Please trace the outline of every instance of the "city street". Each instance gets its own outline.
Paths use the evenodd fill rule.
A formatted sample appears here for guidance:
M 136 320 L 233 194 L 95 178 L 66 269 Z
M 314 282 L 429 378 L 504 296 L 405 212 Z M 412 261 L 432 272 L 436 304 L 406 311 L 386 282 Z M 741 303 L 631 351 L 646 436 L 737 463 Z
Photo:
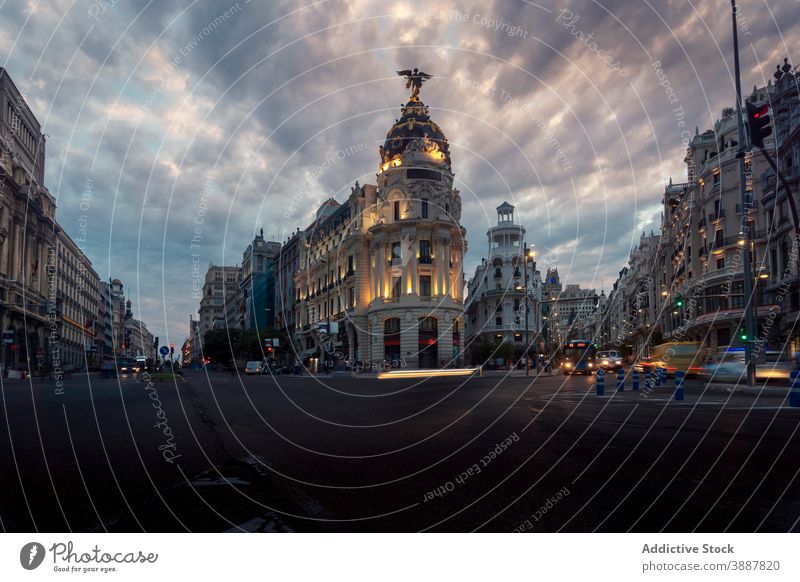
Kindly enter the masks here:
M 798 463 L 800 409 L 790 408 L 782 389 L 761 396 L 705 390 L 701 382 L 687 381 L 685 402 L 671 400 L 671 388 L 617 392 L 609 377 L 604 398 L 595 396 L 594 377 L 488 377 L 391 380 L 288 376 L 241 377 L 216 372 L 186 371 L 187 382 L 147 384 L 133 379 L 67 379 L 60 394 L 53 380 L 4 380 L 1 389 L 0 467 L 3 477 L 0 523 L 4 531 L 517 531 L 799 531 L 800 505 Z

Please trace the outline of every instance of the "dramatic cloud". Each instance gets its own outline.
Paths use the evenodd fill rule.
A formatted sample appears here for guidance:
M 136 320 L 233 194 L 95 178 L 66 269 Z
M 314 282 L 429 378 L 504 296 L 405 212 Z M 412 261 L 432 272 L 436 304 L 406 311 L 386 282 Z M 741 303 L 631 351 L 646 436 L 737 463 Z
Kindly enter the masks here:
M 240 263 L 242 251 L 259 228 L 278 240 L 309 223 L 319 203 L 331 195 L 342 201 L 355 181 L 374 183 L 379 147 L 407 95 L 394 70 L 416 66 L 435 75 L 421 95 L 449 139 L 469 241 L 467 275 L 487 251 L 485 235 L 503 199 L 514 204 L 531 240 L 570 283 L 609 288 L 643 230 L 660 230 L 661 195 L 669 179 L 684 180 L 684 140 L 709 127 L 733 98 L 730 4 L 725 0 L 650 2 L 535 2 L 519 0 L 369 2 L 365 1 L 251 2 L 154 2 L 119 0 L 36 1 L 4 3 L 0 9 L 0 61 L 17 83 L 48 134 L 46 184 L 58 199 L 58 220 L 74 235 L 83 216 L 90 232 L 84 248 L 102 278 L 121 277 L 137 313 L 163 341 L 181 342 L 198 302 L 192 298 L 192 238 L 198 228 L 201 263 Z M 739 19 L 744 90 L 767 83 L 778 61 L 797 54 L 800 14 L 794 2 L 746 2 Z M 282 216 L 289 206 L 294 214 L 288 223 Z M 80 197 L 91 190 L 88 210 Z

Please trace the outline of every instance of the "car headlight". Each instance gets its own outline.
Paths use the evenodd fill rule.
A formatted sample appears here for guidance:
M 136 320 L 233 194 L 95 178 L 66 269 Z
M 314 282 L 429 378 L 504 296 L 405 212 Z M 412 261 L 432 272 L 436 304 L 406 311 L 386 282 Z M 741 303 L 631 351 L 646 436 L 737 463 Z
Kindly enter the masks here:
M 565 368 L 569 368 L 571 367 L 571 363 L 567 362 L 566 362 L 563 364 Z
M 609 361 L 608 360 L 604 360 L 600 363 L 602 363 L 602 365 L 608 365 L 609 363 Z
M 593 365 L 593 363 L 588 363 L 588 367 L 591 368 L 593 368 L 594 363 Z
M 616 361 L 617 366 L 618 365 L 620 365 L 623 363 L 621 362 L 623 361 L 620 360 Z

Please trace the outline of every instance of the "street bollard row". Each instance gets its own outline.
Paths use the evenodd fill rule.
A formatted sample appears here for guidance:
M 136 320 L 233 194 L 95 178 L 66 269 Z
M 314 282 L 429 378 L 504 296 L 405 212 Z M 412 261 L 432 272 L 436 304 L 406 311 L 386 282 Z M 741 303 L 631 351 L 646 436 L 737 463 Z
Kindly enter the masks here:
M 652 373 L 649 369 L 644 371 L 644 383 L 646 390 L 650 391 L 653 387 L 659 387 L 668 383 L 667 369 L 662 367 L 656 367 Z M 800 371 L 792 373 L 792 385 L 790 397 L 790 405 L 800 407 Z M 674 394 L 675 400 L 684 400 L 685 394 L 683 383 L 685 378 L 685 372 L 678 370 L 675 374 L 675 389 Z M 603 396 L 605 387 L 605 371 L 599 368 L 596 373 L 596 396 Z M 621 368 L 617 370 L 616 387 L 617 392 L 623 392 L 625 388 L 625 370 Z M 631 385 L 633 391 L 640 391 L 640 372 L 634 369 L 631 373 Z

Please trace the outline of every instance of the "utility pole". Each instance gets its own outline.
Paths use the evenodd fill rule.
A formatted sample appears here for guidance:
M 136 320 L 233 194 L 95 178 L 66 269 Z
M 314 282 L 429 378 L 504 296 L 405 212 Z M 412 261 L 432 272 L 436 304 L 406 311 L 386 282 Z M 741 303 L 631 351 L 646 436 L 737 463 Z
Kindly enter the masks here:
M 742 248 L 743 278 L 743 288 L 745 299 L 745 351 L 747 371 L 747 385 L 752 387 L 755 383 L 755 366 L 752 356 L 752 347 L 756 325 L 754 309 L 753 284 L 751 264 L 750 242 L 752 237 L 747 210 L 746 197 L 745 153 L 749 147 L 749 138 L 745 130 L 743 117 L 740 67 L 738 37 L 737 12 L 736 0 L 731 0 L 735 67 L 736 105 L 738 136 L 738 146 L 737 157 L 739 161 L 740 187 L 741 229 L 744 236 L 744 244 Z

